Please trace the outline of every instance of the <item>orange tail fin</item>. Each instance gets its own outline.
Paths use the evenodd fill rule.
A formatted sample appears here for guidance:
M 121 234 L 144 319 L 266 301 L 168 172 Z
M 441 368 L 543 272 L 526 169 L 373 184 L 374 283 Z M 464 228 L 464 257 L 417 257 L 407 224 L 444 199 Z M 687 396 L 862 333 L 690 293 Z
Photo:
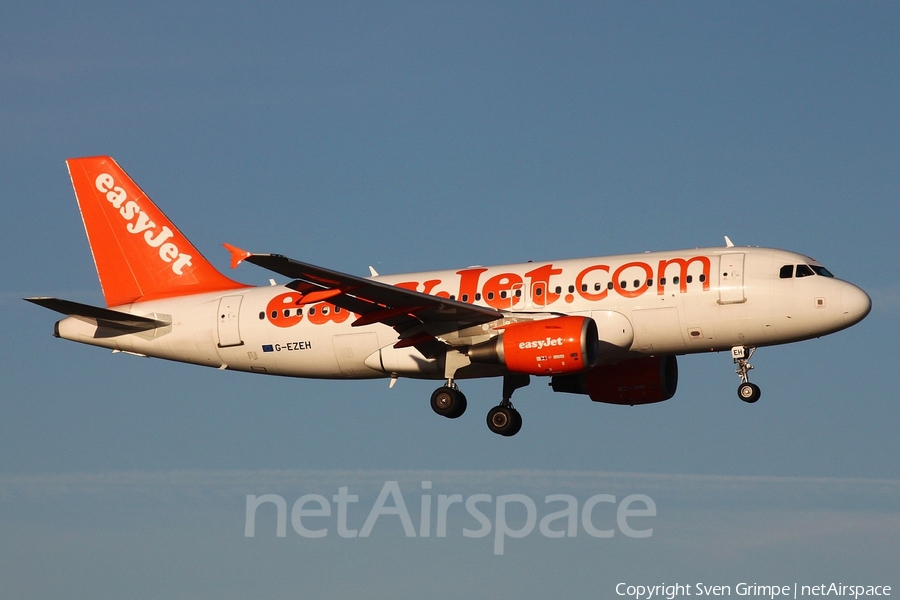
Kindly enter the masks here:
M 247 287 L 224 276 L 210 264 L 118 165 L 112 158 L 100 156 L 66 160 L 107 306 L 117 306 L 136 301 Z

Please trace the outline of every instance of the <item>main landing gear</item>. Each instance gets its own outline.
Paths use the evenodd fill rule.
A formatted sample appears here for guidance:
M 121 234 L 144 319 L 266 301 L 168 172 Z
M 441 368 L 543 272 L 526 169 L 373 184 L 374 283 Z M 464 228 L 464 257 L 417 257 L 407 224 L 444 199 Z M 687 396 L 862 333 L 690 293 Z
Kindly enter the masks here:
M 447 385 L 434 391 L 431 397 L 431 408 L 438 414 L 445 417 L 453 419 L 460 417 L 465 411 L 467 407 L 467 400 L 464 394 L 457 387 L 451 380 Z
M 749 371 L 754 368 L 749 361 L 755 351 L 755 347 L 737 346 L 731 349 L 734 362 L 737 367 L 736 371 L 742 382 L 739 386 L 737 392 L 739 398 L 748 403 L 755 403 L 761 397 L 761 390 L 758 386 L 750 382 L 748 377 Z
M 529 384 L 530 379 L 527 374 L 504 375 L 503 384 L 503 398 L 499 405 L 491 408 L 487 415 L 487 425 L 492 432 L 507 437 L 513 436 L 520 431 L 522 424 L 522 418 L 511 402 L 511 397 L 514 391 Z M 466 396 L 460 391 L 452 380 L 448 380 L 446 385 L 434 391 L 431 397 L 431 407 L 437 414 L 449 418 L 457 418 L 465 412 L 467 405 Z

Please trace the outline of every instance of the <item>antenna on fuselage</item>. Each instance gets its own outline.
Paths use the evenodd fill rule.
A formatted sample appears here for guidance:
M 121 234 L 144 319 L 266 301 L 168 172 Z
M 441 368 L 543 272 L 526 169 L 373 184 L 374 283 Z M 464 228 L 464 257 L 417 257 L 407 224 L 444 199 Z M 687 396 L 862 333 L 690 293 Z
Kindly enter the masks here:
M 725 238 L 726 247 L 734 247 L 734 245 L 733 243 L 727 235 L 723 237 Z

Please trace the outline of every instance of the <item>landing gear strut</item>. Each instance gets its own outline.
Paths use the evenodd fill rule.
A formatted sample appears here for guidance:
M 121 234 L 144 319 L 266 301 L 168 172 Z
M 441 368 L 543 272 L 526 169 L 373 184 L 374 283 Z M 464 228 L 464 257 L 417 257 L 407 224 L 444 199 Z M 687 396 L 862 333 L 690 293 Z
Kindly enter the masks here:
M 734 362 L 737 367 L 736 371 L 742 382 L 739 386 L 737 392 L 739 398 L 748 403 L 755 403 L 761 397 L 761 390 L 758 386 L 750 382 L 748 377 L 749 371 L 754 368 L 749 361 L 755 351 L 755 347 L 737 346 L 731 349 Z

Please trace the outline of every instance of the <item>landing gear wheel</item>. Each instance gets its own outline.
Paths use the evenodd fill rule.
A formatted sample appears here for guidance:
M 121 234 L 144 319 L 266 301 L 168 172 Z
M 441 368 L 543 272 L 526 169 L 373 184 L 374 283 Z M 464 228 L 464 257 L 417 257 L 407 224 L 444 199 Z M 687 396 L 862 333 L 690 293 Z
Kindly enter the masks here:
M 760 388 L 754 384 L 749 382 L 749 371 L 754 368 L 749 361 L 755 351 L 754 347 L 737 346 L 732 348 L 732 354 L 735 365 L 737 366 L 736 373 L 740 378 L 742 382 L 739 386 L 737 392 L 739 398 L 745 402 L 750 403 L 754 403 L 760 398 L 761 394 Z
M 487 424 L 490 430 L 495 433 L 503 436 L 510 437 L 518 433 L 522 425 L 522 418 L 518 411 L 511 407 L 500 406 L 496 406 L 489 411 L 487 417 Z
M 434 391 L 431 397 L 431 406 L 435 413 L 442 416 L 453 419 L 460 417 L 465 411 L 467 407 L 467 400 L 464 394 L 457 389 L 449 387 L 441 387 Z
M 511 409 L 514 420 L 513 424 L 513 428 L 506 434 L 509 438 L 515 435 L 521 430 L 522 424 L 522 417 L 520 413 L 515 409 Z
M 749 382 L 745 382 L 740 385 L 737 392 L 740 399 L 748 403 L 755 403 L 761 397 L 761 391 L 759 386 Z

